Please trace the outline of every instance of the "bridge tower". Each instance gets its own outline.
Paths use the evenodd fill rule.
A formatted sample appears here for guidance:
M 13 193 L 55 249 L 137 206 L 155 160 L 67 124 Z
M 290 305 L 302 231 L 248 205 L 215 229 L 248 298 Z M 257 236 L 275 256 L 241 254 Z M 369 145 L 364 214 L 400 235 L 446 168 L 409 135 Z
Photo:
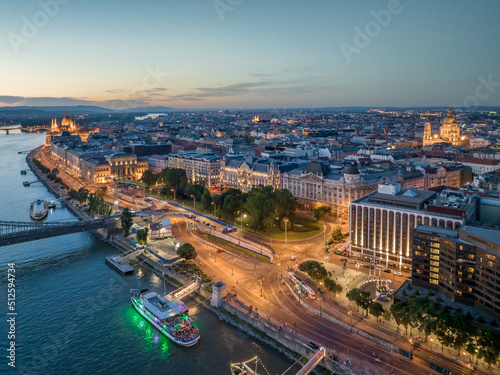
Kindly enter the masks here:
M 215 307 L 221 307 L 222 303 L 222 291 L 226 284 L 221 281 L 217 281 L 219 282 L 214 283 L 212 287 L 212 296 L 211 305 Z

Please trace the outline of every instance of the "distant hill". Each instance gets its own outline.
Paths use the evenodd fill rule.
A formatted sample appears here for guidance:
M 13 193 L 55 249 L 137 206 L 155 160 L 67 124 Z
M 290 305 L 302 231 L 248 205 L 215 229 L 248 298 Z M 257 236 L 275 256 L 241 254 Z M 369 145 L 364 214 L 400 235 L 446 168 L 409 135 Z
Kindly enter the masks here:
M 0 107 L 0 113 L 4 113 L 19 114 L 23 113 L 28 114 L 41 114 L 44 112 L 50 114 L 56 114 L 64 113 L 67 111 L 72 114 L 100 113 L 108 113 L 113 111 L 108 109 L 96 106 L 90 106 L 81 105 L 77 106 L 24 106 L 4 107 Z
M 95 106 L 79 105 L 77 106 L 24 106 L 0 107 L 0 114 L 23 114 L 32 115 L 55 114 L 59 115 L 63 114 L 67 111 L 71 114 L 101 114 L 119 112 L 138 113 L 149 112 L 155 112 L 159 113 L 171 111 L 177 111 L 180 110 L 172 107 L 154 106 L 156 107 L 146 107 L 128 108 L 121 111 Z
M 140 112 L 159 113 L 173 111 L 182 111 L 182 109 L 178 109 L 171 107 L 156 106 L 152 107 L 143 107 L 129 108 L 122 110 L 125 112 Z

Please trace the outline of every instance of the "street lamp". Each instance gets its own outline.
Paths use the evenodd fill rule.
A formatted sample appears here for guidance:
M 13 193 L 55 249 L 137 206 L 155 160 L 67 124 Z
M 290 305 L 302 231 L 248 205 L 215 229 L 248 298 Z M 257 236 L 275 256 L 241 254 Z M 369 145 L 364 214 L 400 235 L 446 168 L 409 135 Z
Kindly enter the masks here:
M 285 224 L 285 249 L 287 246 L 287 225 L 289 221 L 289 219 L 288 218 L 284 218 L 283 220 Z
M 174 196 L 174 203 L 176 200 L 176 194 L 175 189 L 172 188 L 171 191 L 173 192 Z
M 233 268 L 234 258 L 234 254 L 231 259 L 232 271 L 232 277 L 234 274 Z
M 241 213 L 241 230 L 243 227 L 243 217 L 247 218 L 245 217 L 247 216 L 245 213 L 244 215 L 242 211 Z
M 352 320 L 352 311 L 351 309 L 348 313 L 351 317 L 351 327 L 350 331 L 352 332 L 353 325 Z
M 319 309 L 320 314 L 319 314 L 321 318 L 322 314 L 321 304 L 322 298 L 320 297 L 318 297 L 320 304 L 320 311 Z

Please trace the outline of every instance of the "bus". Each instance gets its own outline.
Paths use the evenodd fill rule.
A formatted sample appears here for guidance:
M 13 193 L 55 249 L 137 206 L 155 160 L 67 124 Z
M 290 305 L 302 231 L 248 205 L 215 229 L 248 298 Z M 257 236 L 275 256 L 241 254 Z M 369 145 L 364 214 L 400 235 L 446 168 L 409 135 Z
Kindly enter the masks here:
M 297 288 L 303 292 L 305 292 L 310 299 L 315 299 L 315 294 L 314 290 L 310 287 L 299 277 L 295 274 L 291 272 L 289 272 L 289 276 L 291 280 L 295 283 Z

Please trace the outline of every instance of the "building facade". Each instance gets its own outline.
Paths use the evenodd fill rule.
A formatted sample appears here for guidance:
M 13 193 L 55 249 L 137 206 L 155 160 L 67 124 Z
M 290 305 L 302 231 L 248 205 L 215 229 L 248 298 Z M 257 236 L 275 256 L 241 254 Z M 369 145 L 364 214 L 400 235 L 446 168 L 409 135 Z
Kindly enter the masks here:
M 457 230 L 451 230 L 420 225 L 413 231 L 413 248 L 412 280 L 415 285 L 435 290 L 449 298 L 457 302 L 475 306 L 498 318 L 500 317 L 500 275 L 498 271 L 500 267 L 500 237 L 498 229 L 492 229 L 465 225 Z
M 58 124 L 56 119 L 52 119 L 51 127 L 50 131 L 47 132 L 46 137 L 45 147 L 50 148 L 52 138 L 60 136 L 64 132 L 68 132 L 72 135 L 78 135 L 83 142 L 87 142 L 88 138 L 90 134 L 99 132 L 99 128 L 96 127 L 89 129 L 79 126 L 78 127 L 76 123 L 69 115 L 66 111 L 66 116 L 62 119 L 60 124 Z
M 222 157 L 215 154 L 185 153 L 186 154 L 173 155 L 169 155 L 168 162 L 168 167 L 173 168 L 182 169 L 186 171 L 187 178 L 190 183 L 199 183 L 208 187 L 218 187 L 220 184 L 220 165 Z
M 444 120 L 440 128 L 439 134 L 434 134 L 432 131 L 431 124 L 427 118 L 424 129 L 423 142 L 423 146 L 427 146 L 432 145 L 436 143 L 450 143 L 457 146 L 464 146 L 469 143 L 465 136 L 461 136 L 461 132 L 451 108 L 450 106 L 447 116 Z
M 251 158 L 226 158 L 221 161 L 221 187 L 228 188 L 235 188 L 247 192 L 252 188 L 260 185 L 265 186 L 270 186 L 274 189 L 280 189 L 282 185 L 281 180 L 281 174 L 296 167 L 297 165 L 268 159 L 262 160 L 257 160 Z
M 371 173 L 362 175 L 356 166 L 349 166 L 342 171 L 332 171 L 328 165 L 317 162 L 312 162 L 304 168 L 298 168 L 282 174 L 282 187 L 289 190 L 297 199 L 299 204 L 306 209 L 311 209 L 318 205 L 323 204 L 329 205 L 332 209 L 332 215 L 338 218 L 348 219 L 349 209 L 349 203 L 377 189 L 377 183 L 389 181 L 396 181 L 399 179 L 397 171 L 387 171 L 376 173 Z
M 387 267 L 410 268 L 412 255 L 411 248 L 411 238 L 413 229 L 421 224 L 439 228 L 456 229 L 475 217 L 476 211 L 476 196 L 466 196 L 461 192 L 454 192 L 444 191 L 440 193 L 434 191 L 415 189 L 401 189 L 401 185 L 397 183 L 384 183 L 378 185 L 378 190 L 353 201 L 350 207 L 350 231 L 351 251 L 362 258 L 367 258 L 372 262 L 379 263 Z

